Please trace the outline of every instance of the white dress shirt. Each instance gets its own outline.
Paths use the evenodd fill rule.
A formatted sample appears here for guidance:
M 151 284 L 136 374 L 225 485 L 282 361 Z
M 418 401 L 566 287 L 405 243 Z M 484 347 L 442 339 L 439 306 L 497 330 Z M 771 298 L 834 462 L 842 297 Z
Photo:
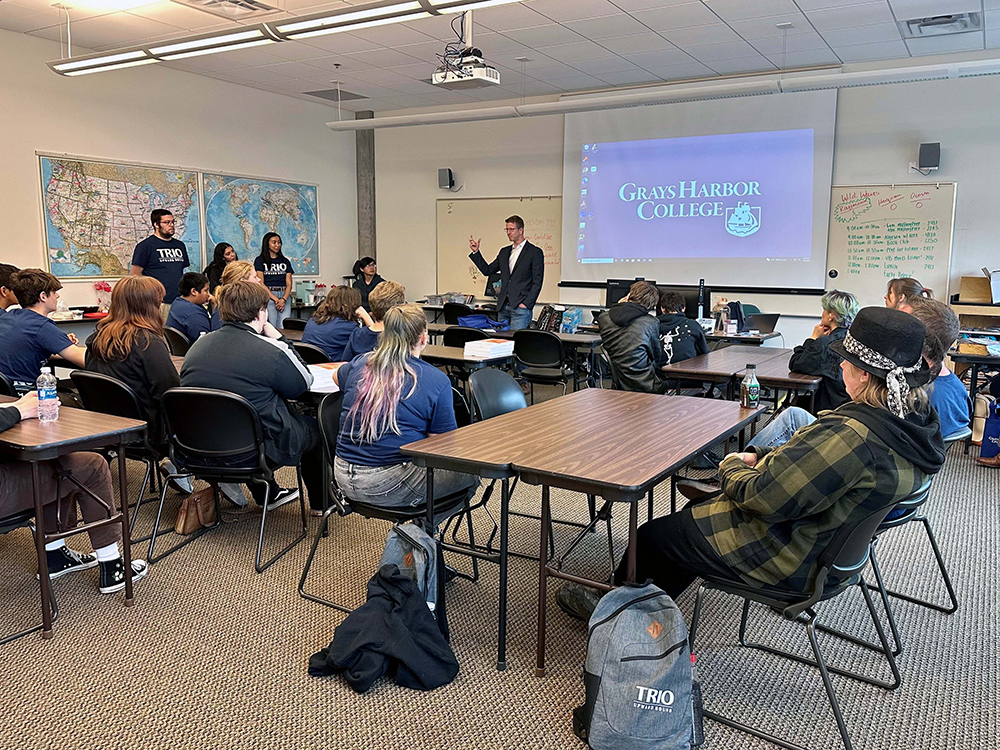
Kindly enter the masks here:
M 521 252 L 523 248 L 526 243 L 526 238 L 521 243 L 517 245 L 512 247 L 510 257 L 510 264 L 509 269 L 512 273 Z

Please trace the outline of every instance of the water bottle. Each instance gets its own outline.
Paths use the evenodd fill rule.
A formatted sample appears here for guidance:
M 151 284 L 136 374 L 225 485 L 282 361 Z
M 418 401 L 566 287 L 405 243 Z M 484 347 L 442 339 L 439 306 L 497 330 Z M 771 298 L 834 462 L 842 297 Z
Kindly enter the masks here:
M 692 704 L 692 731 L 691 744 L 692 748 L 698 748 L 704 743 L 703 723 L 703 705 L 701 689 L 697 666 L 697 657 L 693 652 L 690 656 L 692 684 L 691 690 Z
M 58 420 L 59 406 L 59 401 L 57 393 L 57 379 L 52 373 L 50 367 L 43 367 L 36 383 L 38 399 L 38 418 L 40 422 L 53 422 Z
M 740 393 L 740 405 L 744 408 L 757 408 L 759 402 L 760 390 L 760 386 L 756 376 L 756 364 L 747 364 L 746 368 L 747 372 L 741 384 Z

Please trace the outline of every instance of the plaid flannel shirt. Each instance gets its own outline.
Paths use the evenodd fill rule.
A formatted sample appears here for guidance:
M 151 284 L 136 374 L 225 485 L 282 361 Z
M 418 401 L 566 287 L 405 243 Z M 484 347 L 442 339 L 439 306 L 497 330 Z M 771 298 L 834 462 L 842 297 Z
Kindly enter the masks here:
M 799 430 L 786 444 L 763 454 L 752 468 L 733 455 L 720 464 L 721 493 L 717 498 L 691 507 L 693 516 L 712 548 L 747 582 L 754 585 L 766 584 L 801 592 L 811 588 L 817 572 L 817 559 L 841 525 L 895 503 L 917 489 L 927 475 L 889 447 L 859 420 L 835 412 L 824 412 L 815 423 Z

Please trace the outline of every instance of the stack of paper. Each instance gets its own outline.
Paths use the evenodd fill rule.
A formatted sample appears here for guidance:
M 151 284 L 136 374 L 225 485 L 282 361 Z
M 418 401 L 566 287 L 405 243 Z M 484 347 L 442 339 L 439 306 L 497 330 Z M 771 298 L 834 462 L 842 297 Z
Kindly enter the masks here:
M 313 375 L 313 383 L 309 390 L 314 393 L 330 393 L 337 392 L 339 389 L 334 379 L 334 375 L 342 363 L 324 363 L 326 364 L 308 365 L 308 368 Z
M 509 356 L 513 355 L 514 343 L 512 339 L 499 339 L 493 338 L 467 342 L 464 347 L 464 353 L 466 357 L 480 359 Z

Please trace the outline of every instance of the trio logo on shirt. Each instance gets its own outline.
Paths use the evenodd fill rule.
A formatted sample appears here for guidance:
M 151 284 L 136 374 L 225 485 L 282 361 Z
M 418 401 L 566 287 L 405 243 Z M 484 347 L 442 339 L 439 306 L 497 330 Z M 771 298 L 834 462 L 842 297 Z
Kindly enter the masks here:
M 179 248 L 156 248 L 160 261 L 164 263 L 180 262 L 184 262 L 183 250 Z
M 262 272 L 266 274 L 283 274 L 287 272 L 287 264 L 283 262 L 267 264 L 265 261 L 262 265 Z

